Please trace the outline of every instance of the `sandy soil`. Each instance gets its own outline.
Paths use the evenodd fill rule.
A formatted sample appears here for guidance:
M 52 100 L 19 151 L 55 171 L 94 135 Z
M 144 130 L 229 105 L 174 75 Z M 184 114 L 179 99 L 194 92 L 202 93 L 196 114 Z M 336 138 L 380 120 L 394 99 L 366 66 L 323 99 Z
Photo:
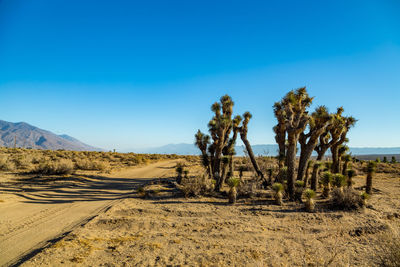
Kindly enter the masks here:
M 188 199 L 174 197 L 173 190 L 161 185 L 153 185 L 153 192 L 158 192 L 150 199 L 143 199 L 136 195 L 124 199 L 82 227 L 78 228 L 61 240 L 23 264 L 25 266 L 225 266 L 377 266 L 380 247 L 386 234 L 400 225 L 400 181 L 398 175 L 378 174 L 375 180 L 375 191 L 367 209 L 359 212 L 330 211 L 323 208 L 322 201 L 317 208 L 317 212 L 313 213 L 304 212 L 300 203 L 285 204 L 281 207 L 274 205 L 269 195 L 258 199 L 240 199 L 235 206 L 227 205 L 227 199 L 215 198 L 200 198 Z M 355 177 L 356 187 L 365 183 L 363 177 Z
M 0 178 L 0 228 L 0 266 L 7 266 L 24 261 L 27 255 L 34 254 L 36 250 L 53 243 L 57 239 L 81 225 L 112 206 L 120 202 L 125 198 L 131 196 L 137 185 L 156 177 L 164 177 L 171 171 L 170 167 L 174 167 L 177 161 L 170 161 L 156 163 L 148 166 L 137 168 L 131 168 L 111 175 L 103 176 L 85 174 L 62 177 L 29 177 L 23 176 L 15 178 L 2 174 Z

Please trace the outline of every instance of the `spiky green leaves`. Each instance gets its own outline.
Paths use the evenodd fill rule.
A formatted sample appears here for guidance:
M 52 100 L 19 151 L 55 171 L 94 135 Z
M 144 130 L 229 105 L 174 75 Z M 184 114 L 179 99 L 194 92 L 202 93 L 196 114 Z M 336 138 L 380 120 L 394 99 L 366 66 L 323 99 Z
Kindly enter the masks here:
M 330 185 L 333 180 L 333 176 L 331 172 L 327 171 L 322 174 L 321 181 L 324 186 L 326 186 Z
M 195 144 L 202 152 L 207 150 L 207 147 L 210 141 L 210 136 L 203 134 L 199 129 L 195 136 Z
M 304 192 L 304 196 L 308 199 L 312 199 L 315 198 L 316 194 L 314 190 L 310 189 L 306 189 Z
M 346 177 L 344 175 L 340 174 L 339 175 L 338 173 L 333 175 L 332 184 L 337 187 L 339 188 L 343 187 L 346 183 Z
M 240 183 L 240 179 L 238 178 L 232 177 L 228 179 L 227 183 L 230 188 L 234 188 L 238 187 Z
M 280 183 L 274 183 L 272 186 L 272 190 L 276 193 L 282 192 L 284 188 L 282 184 Z

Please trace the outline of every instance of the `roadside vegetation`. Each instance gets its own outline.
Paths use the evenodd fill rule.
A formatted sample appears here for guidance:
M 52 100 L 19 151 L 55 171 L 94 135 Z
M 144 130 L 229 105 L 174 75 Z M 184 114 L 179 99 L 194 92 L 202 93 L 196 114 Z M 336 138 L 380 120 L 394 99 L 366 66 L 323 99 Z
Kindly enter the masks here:
M 184 158 L 189 161 L 193 160 L 194 156 L 163 155 L 159 154 L 143 154 L 127 153 L 105 152 L 71 151 L 59 150 L 60 151 L 13 148 L 6 148 L 2 147 L 0 150 L 0 172 L 18 173 L 48 175 L 65 175 L 70 174 L 78 170 L 83 171 L 92 171 L 108 173 L 123 168 L 135 166 L 144 165 L 162 160 Z

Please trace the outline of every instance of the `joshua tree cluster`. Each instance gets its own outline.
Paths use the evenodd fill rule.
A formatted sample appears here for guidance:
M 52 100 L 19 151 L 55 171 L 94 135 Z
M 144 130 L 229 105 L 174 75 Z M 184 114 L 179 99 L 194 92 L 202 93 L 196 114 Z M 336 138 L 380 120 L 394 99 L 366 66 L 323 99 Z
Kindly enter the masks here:
M 264 177 L 260 170 L 249 142 L 247 138 L 248 124 L 252 116 L 249 112 L 245 112 L 243 116 L 237 115 L 233 117 L 233 109 L 234 103 L 229 95 L 221 96 L 220 102 L 216 102 L 210 107 L 214 115 L 208 124 L 208 126 L 210 135 L 204 134 L 199 129 L 195 136 L 195 145 L 200 149 L 202 157 L 202 165 L 206 168 L 209 178 L 214 179 L 215 181 L 215 191 L 220 191 L 223 184 L 233 176 L 234 169 L 233 164 L 233 157 L 236 153 L 234 149 L 238 135 L 239 135 L 246 147 L 247 151 L 257 175 L 263 179 Z
M 202 157 L 202 163 L 210 179 L 215 179 L 215 191 L 220 191 L 222 186 L 229 180 L 230 192 L 236 197 L 236 188 L 242 180 L 242 171 L 240 171 L 240 179 L 232 180 L 234 176 L 233 156 L 235 155 L 235 143 L 239 135 L 243 142 L 257 177 L 267 185 L 272 185 L 277 203 L 282 203 L 282 198 L 285 194 L 289 200 L 302 202 L 302 196 L 306 196 L 308 209 L 312 209 L 314 205 L 313 199 L 320 184 L 324 187 L 322 196 L 328 197 L 332 187 L 341 191 L 344 186 L 352 188 L 355 171 L 350 167 L 353 159 L 348 152 L 349 148 L 345 145 L 348 141 L 347 135 L 349 131 L 356 123 L 356 119 L 351 116 L 345 116 L 343 107 L 338 107 L 335 113 L 330 113 L 326 106 L 318 106 L 314 111 L 310 111 L 310 107 L 313 102 L 314 98 L 309 96 L 305 87 L 289 92 L 279 101 L 274 104 L 273 111 L 278 123 L 273 129 L 278 147 L 278 171 L 267 168 L 266 179 L 259 167 L 247 137 L 249 120 L 253 117 L 248 111 L 241 116 L 233 116 L 233 100 L 227 95 L 221 97 L 220 101 L 215 103 L 210 107 L 214 115 L 208 124 L 209 135 L 202 133 L 199 129 L 195 136 L 195 144 L 200 149 Z M 373 169 L 372 165 L 368 170 L 367 193 L 371 194 Z M 329 149 L 333 161 L 324 161 L 324 157 Z M 315 160 L 311 160 L 313 152 L 317 155 Z

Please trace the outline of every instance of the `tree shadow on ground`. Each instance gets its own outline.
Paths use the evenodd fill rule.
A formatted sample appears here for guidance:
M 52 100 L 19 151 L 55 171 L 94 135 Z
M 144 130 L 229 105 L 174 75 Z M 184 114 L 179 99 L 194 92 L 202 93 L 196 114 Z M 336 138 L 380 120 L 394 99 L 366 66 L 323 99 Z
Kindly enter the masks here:
M 24 177 L 0 184 L 0 191 L 7 193 L 14 194 L 22 198 L 24 203 L 39 203 L 43 204 L 64 203 L 71 203 L 81 201 L 97 201 L 121 199 L 133 196 L 135 189 L 144 184 L 159 179 L 149 178 L 115 178 L 93 175 L 80 175 L 62 176 L 44 176 Z

